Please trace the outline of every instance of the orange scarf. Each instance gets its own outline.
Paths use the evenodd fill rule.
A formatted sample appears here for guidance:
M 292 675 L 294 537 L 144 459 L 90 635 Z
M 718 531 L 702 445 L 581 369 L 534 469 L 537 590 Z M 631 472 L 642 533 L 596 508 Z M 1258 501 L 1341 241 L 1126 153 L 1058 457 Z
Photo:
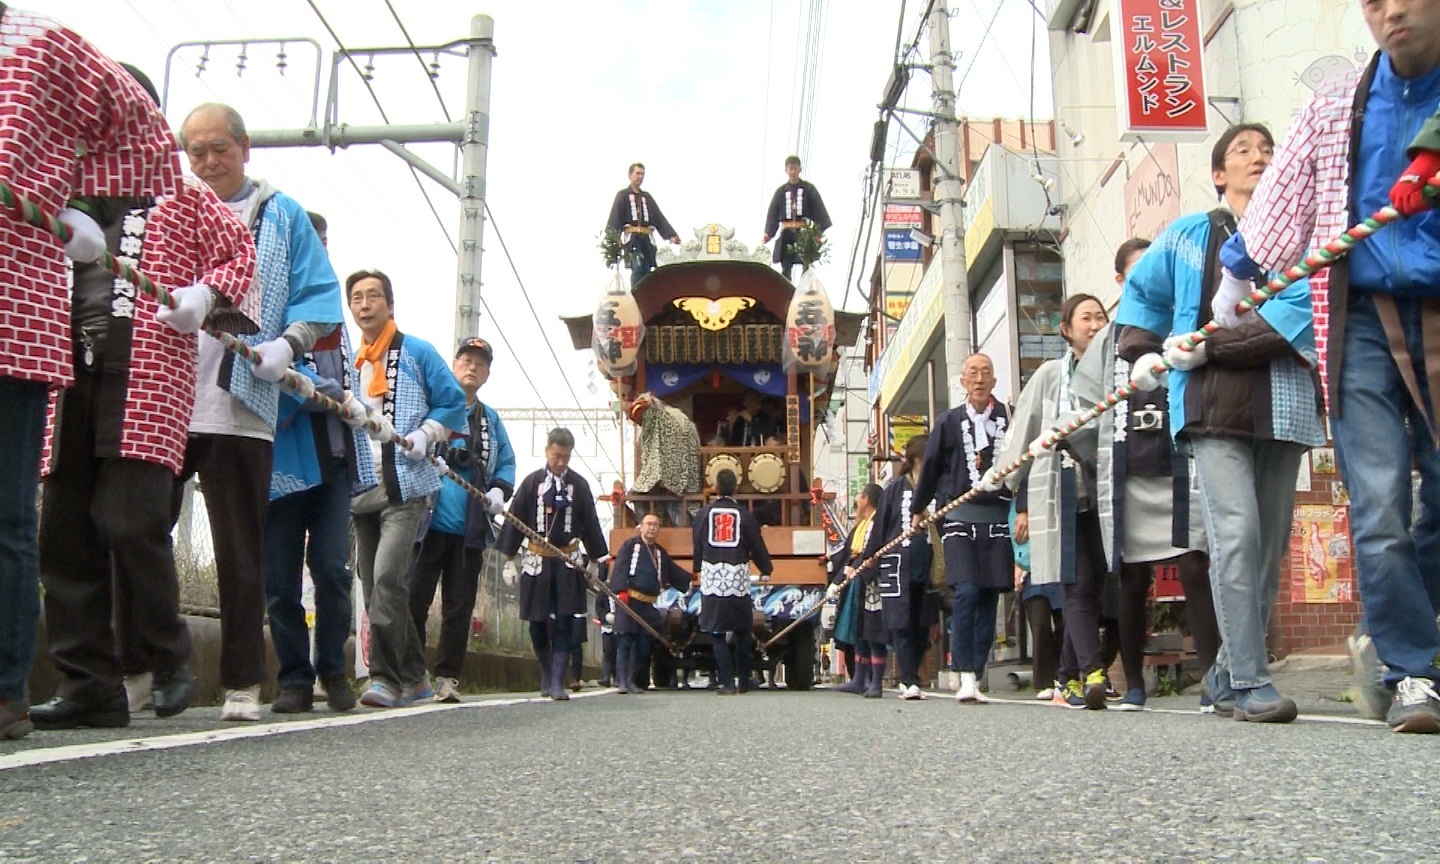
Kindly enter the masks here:
M 374 398 L 384 398 L 388 389 L 384 365 L 384 361 L 391 342 L 397 331 L 395 321 L 391 318 L 374 342 L 367 342 L 363 340 L 356 356 L 355 369 L 362 369 L 364 363 L 369 362 L 372 367 L 372 378 L 367 391 L 367 395 Z

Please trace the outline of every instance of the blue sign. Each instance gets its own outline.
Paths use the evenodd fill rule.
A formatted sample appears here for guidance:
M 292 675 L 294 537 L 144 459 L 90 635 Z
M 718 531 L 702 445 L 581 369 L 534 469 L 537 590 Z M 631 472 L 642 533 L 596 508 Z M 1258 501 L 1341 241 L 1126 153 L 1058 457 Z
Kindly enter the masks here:
M 885 246 L 884 256 L 886 260 L 920 261 L 922 257 L 922 251 L 920 243 L 911 237 L 910 229 L 889 229 L 885 230 L 884 242 Z

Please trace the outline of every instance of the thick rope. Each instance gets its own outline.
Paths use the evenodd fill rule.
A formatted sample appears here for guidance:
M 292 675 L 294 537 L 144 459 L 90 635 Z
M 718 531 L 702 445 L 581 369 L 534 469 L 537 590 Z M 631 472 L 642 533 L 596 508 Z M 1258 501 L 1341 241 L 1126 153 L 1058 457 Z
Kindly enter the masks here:
M 1386 206 L 1352 227 L 1273 279 L 1264 287 L 1254 291 L 1237 303 L 1236 311 L 1242 313 L 1255 309 L 1297 281 L 1329 267 L 1363 241 L 1403 216 L 1392 207 Z M 1061 428 L 1043 434 L 1039 440 L 1042 450 L 1051 450 L 1070 435 L 1127 399 L 1139 388 L 1133 374 L 1131 379 Z M 855 576 L 867 569 L 884 555 L 941 519 L 948 513 L 977 496 L 982 490 L 973 488 L 939 508 L 930 516 L 922 520 L 920 527 L 908 526 L 900 534 L 854 568 Z M 1178 344 L 1182 350 L 1191 351 L 1223 328 L 1213 319 L 1199 329 L 1182 337 Z M 1004 478 L 1035 458 L 1028 448 L 1018 459 L 1003 467 L 996 466 L 996 478 Z M 786 627 L 765 643 L 764 651 L 817 612 L 823 604 L 819 604 Z M 1161 361 L 1149 371 L 1156 376 L 1171 369 L 1169 359 L 1162 354 Z M 1426 195 L 1440 194 L 1440 174 L 1427 182 Z M 842 589 L 854 579 L 853 575 L 840 582 Z

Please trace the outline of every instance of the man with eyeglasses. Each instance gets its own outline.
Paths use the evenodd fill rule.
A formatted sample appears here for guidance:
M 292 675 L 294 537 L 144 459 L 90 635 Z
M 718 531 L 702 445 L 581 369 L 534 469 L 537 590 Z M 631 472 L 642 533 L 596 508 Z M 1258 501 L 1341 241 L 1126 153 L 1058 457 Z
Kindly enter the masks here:
M 516 459 L 508 434 L 495 409 L 478 400 L 478 391 L 489 380 L 494 348 L 484 339 L 473 337 L 460 341 L 451 368 L 466 396 L 468 435 L 438 445 L 437 454 L 455 472 L 486 493 L 483 499 L 475 498 L 448 476 L 443 478 L 438 498 L 421 529 L 409 607 L 423 647 L 426 640 L 426 624 L 438 585 L 441 595 L 442 622 L 436 653 L 434 688 L 436 702 L 460 702 L 458 687 L 471 632 L 471 625 L 485 549 L 494 543 L 492 517 L 500 513 L 515 489 Z
M 341 287 L 304 207 L 269 184 L 246 176 L 249 142 L 243 119 L 231 106 L 209 102 L 192 110 L 181 126 L 179 141 L 192 169 L 250 230 L 258 254 L 255 285 L 237 306 L 259 329 L 241 338 L 259 357 L 258 364 L 243 361 L 205 333 L 200 334 L 196 397 L 184 462 L 176 490 L 198 473 L 202 481 L 215 551 L 221 622 L 221 683 L 226 691 L 222 720 L 259 721 L 260 685 L 265 675 L 264 620 L 264 530 L 271 489 L 274 437 L 280 406 L 279 381 L 294 361 L 312 350 L 338 347 L 343 319 Z M 353 410 L 350 422 L 362 422 L 363 410 Z
M 1298 114 L 1237 235 L 1227 246 L 1226 266 L 1239 279 L 1264 279 L 1265 272 L 1286 268 L 1339 235 L 1343 229 L 1390 203 L 1405 217 L 1310 279 L 1320 356 L 1339 465 L 1350 496 L 1350 525 L 1365 623 L 1384 669 L 1381 679 L 1391 698 L 1386 720 L 1394 732 L 1440 734 L 1440 632 L 1435 617 L 1440 598 L 1440 458 L 1435 422 L 1440 384 L 1434 363 L 1440 344 L 1440 217 L 1422 191 L 1440 163 L 1434 152 L 1440 142 L 1415 138 L 1440 104 L 1440 3 L 1435 0 L 1361 0 L 1361 11 L 1379 47 L 1369 64 L 1322 85 Z M 1419 517 L 1412 526 L 1412 465 L 1420 471 Z
M 1302 279 L 1257 310 L 1236 314 L 1235 305 L 1251 287 L 1227 275 L 1221 264 L 1221 244 L 1233 233 L 1273 155 L 1273 138 L 1263 125 L 1241 124 L 1225 130 L 1212 150 L 1212 180 L 1221 204 L 1214 211 L 1183 216 L 1166 229 L 1132 267 L 1125 281 L 1116 320 L 1117 354 L 1132 365 L 1140 390 L 1153 390 L 1161 383 L 1152 371 L 1163 351 L 1172 368 L 1169 374 L 1170 432 L 1177 442 L 1187 442 L 1193 452 L 1210 555 L 1210 578 L 1222 645 L 1205 681 L 1216 714 L 1250 722 L 1288 723 L 1297 717 L 1296 704 L 1278 692 L 1271 679 L 1266 643 L 1269 616 L 1279 588 L 1280 563 L 1288 547 L 1297 472 L 1308 448 L 1324 444 L 1319 384 L 1314 372 L 1315 344 L 1307 283 Z M 1213 317 L 1225 327 L 1194 348 L 1185 348 L 1184 339 Z

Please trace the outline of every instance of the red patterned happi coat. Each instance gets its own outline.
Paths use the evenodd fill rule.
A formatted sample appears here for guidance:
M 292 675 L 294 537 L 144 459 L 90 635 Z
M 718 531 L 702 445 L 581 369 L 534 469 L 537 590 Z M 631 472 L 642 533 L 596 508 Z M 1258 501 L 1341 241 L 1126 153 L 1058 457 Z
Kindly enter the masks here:
M 83 195 L 114 196 L 176 195 L 181 189 L 181 174 L 174 138 L 155 104 L 127 72 L 73 32 L 45 18 L 7 7 L 0 18 L 0 176 L 18 192 L 54 214 L 72 197 Z M 12 212 L 0 217 L 0 376 L 64 386 L 71 381 L 72 367 L 68 288 L 62 244 L 47 233 L 18 221 Z

